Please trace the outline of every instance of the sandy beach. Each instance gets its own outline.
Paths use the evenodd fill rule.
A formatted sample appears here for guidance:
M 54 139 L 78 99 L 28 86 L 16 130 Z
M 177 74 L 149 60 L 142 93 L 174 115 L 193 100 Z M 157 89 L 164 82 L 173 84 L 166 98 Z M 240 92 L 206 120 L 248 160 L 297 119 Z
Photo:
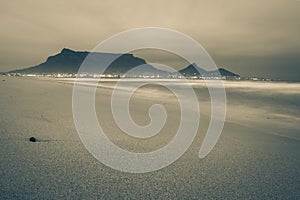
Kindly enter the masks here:
M 210 99 L 204 81 L 191 81 L 198 97 L 201 111 L 201 119 L 198 133 L 192 145 L 179 160 L 161 170 L 143 174 L 126 173 L 114 170 L 101 163 L 90 154 L 82 143 L 75 129 L 72 112 L 72 79 L 59 79 L 0 76 L 0 85 L 0 128 L 0 180 L 0 199 L 300 199 L 300 193 L 300 87 L 300 83 L 267 82 L 225 81 L 227 97 L 227 113 L 225 125 L 218 143 L 208 156 L 200 160 L 198 154 L 210 117 Z M 139 124 L 144 125 L 149 122 L 147 111 L 153 103 L 163 104 L 168 112 L 168 119 L 161 133 L 148 140 L 135 139 L 123 134 L 116 126 L 112 117 L 109 104 L 114 80 L 100 82 L 96 95 L 96 108 L 99 121 L 111 140 L 120 147 L 135 152 L 148 152 L 164 146 L 170 141 L 178 127 L 179 117 L 178 104 L 173 94 L 161 87 L 151 86 L 142 88 L 133 96 L 131 104 L 132 118 Z M 31 136 L 37 137 L 38 142 L 28 142 Z

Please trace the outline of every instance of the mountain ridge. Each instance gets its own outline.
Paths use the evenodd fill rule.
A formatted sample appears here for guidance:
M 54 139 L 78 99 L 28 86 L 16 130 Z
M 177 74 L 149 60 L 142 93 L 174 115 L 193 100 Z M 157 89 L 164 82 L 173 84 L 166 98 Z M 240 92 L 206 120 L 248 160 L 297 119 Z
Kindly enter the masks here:
M 142 58 L 136 57 L 132 54 L 104 53 L 97 52 L 79 51 L 75 51 L 68 48 L 63 48 L 60 52 L 47 58 L 46 61 L 38 65 L 22 69 L 13 70 L 6 73 L 38 74 L 65 73 L 71 73 L 76 74 L 80 68 L 86 57 L 89 56 L 88 63 L 84 63 L 88 66 L 86 73 L 92 73 L 115 74 L 122 75 L 129 71 L 129 74 L 140 75 L 159 75 L 166 76 L 171 73 L 156 68 L 149 64 Z M 222 68 L 212 71 L 206 71 L 193 63 L 178 71 L 177 76 L 181 75 L 189 77 L 200 76 L 206 77 L 209 76 L 220 76 L 239 77 L 239 75 Z M 136 70 L 131 70 L 140 65 L 144 65 Z M 105 71 L 104 70 L 104 66 L 108 66 Z
M 178 71 L 185 76 L 200 76 L 209 77 L 220 76 L 235 77 L 239 77 L 239 75 L 232 72 L 223 68 L 215 69 L 217 70 L 207 71 L 199 67 L 196 63 L 193 63 L 182 69 Z

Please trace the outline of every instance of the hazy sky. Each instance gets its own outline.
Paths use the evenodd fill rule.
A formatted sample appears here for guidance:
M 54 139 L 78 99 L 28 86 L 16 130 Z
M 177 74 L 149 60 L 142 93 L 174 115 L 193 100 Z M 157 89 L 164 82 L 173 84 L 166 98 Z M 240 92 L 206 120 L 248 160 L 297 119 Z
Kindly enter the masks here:
M 218 65 L 245 76 L 257 76 L 300 80 L 300 0 L 191 0 L 173 1 L 155 0 L 91 0 L 87 1 L 65 0 L 40 1 L 35 0 L 0 0 L 0 39 L 1 43 L 0 50 L 0 71 L 4 71 L 36 65 L 44 61 L 48 56 L 59 52 L 62 48 L 67 47 L 76 50 L 91 50 L 99 43 L 114 34 L 133 28 L 152 26 L 170 28 L 187 34 L 196 40 L 207 50 Z M 147 55 L 147 61 L 158 61 L 181 64 L 172 57 L 165 54 L 142 52 L 138 55 Z

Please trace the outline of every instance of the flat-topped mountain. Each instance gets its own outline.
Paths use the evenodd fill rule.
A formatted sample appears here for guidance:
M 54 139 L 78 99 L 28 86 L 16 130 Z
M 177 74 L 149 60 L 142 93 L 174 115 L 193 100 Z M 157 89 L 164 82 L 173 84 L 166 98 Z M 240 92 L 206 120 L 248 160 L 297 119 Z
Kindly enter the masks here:
M 146 61 L 131 54 L 120 54 L 104 53 L 81 51 L 75 51 L 68 49 L 64 48 L 61 52 L 55 55 L 48 57 L 46 61 L 36 66 L 18 70 L 10 71 L 10 73 L 23 73 L 27 74 L 32 73 L 36 74 L 51 73 L 77 73 L 81 65 L 87 56 L 89 56 L 88 63 L 85 64 L 89 66 L 85 72 L 92 73 L 96 73 L 102 71 L 107 64 L 109 65 L 103 74 L 123 74 L 137 66 L 143 65 L 143 70 L 139 70 L 134 73 L 149 74 L 153 74 L 166 73 L 157 69 L 146 63 Z

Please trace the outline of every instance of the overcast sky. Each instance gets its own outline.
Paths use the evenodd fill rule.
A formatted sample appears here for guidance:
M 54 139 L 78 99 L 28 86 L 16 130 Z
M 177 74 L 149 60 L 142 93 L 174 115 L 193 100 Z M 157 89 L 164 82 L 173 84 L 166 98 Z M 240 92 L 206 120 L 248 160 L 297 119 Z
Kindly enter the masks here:
M 48 56 L 60 52 L 62 48 L 66 47 L 76 50 L 91 50 L 102 41 L 115 34 L 130 29 L 150 26 L 170 28 L 189 35 L 201 44 L 210 54 L 218 66 L 224 67 L 244 76 L 253 76 L 300 80 L 300 0 L 184 0 L 180 1 L 148 0 L 91 0 L 87 1 L 65 0 L 40 1 L 35 0 L 0 0 L 0 23 L 1 27 L 0 36 L 0 71 L 4 71 L 36 65 L 44 61 Z M 148 62 L 155 61 L 174 63 L 178 66 L 185 64 L 164 53 L 145 51 L 136 54 L 146 58 Z

